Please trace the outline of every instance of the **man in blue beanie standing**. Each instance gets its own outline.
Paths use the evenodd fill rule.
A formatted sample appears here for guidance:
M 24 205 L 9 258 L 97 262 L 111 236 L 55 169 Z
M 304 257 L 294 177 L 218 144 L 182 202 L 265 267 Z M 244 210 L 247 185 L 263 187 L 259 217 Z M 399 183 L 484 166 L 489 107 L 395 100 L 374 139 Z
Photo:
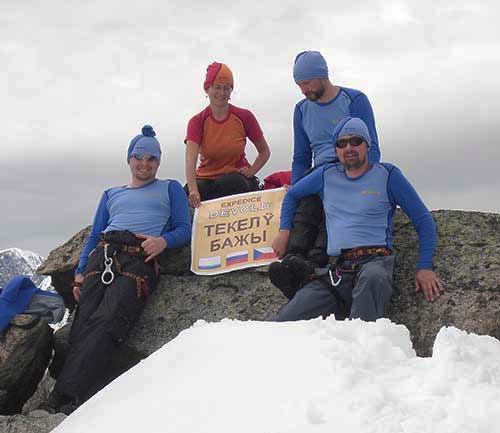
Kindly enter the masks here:
M 318 51 L 305 51 L 297 55 L 293 69 L 293 78 L 306 98 L 295 105 L 293 125 L 294 129 L 294 148 L 291 179 L 293 184 L 310 172 L 326 163 L 336 160 L 335 150 L 331 145 L 331 138 L 335 126 L 345 118 L 349 116 L 361 118 L 367 126 L 371 140 L 369 159 L 372 163 L 380 161 L 380 154 L 373 112 L 369 100 L 361 91 L 334 85 L 330 81 L 328 67 L 324 58 Z M 316 194 L 302 200 L 296 213 L 286 255 L 282 261 L 273 263 L 269 270 L 270 279 L 290 300 L 307 276 L 316 267 L 324 266 L 327 260 L 326 249 L 326 232 L 321 201 Z
M 126 158 L 132 175 L 129 184 L 105 190 L 98 205 L 91 231 L 80 258 L 73 284 L 73 293 L 78 304 L 69 339 L 70 349 L 49 400 L 42 408 L 54 413 L 61 412 L 68 414 L 99 390 L 102 385 L 103 374 L 122 342 L 128 335 L 141 314 L 147 299 L 158 283 L 159 277 L 158 255 L 166 249 L 183 246 L 190 240 L 191 230 L 188 202 L 182 186 L 176 180 L 161 180 L 156 178 L 161 159 L 161 150 L 152 127 L 147 125 L 142 128 L 142 132 L 131 140 Z
M 333 132 L 333 142 L 340 162 L 323 165 L 293 185 L 287 192 L 282 205 L 280 230 L 272 246 L 278 257 L 282 257 L 286 250 L 294 215 L 300 199 L 312 194 L 319 194 L 324 205 L 328 242 L 329 265 L 317 270 L 310 280 L 276 316 L 277 321 L 305 320 L 338 312 L 342 304 L 346 306 L 350 318 L 373 321 L 384 316 L 384 310 L 391 297 L 394 262 L 392 251 L 392 223 L 396 206 L 400 206 L 410 218 L 417 232 L 419 241 L 419 257 L 415 279 L 415 291 L 422 291 L 426 300 L 431 302 L 437 299 L 443 290 L 443 286 L 433 269 L 433 257 L 435 245 L 435 226 L 432 216 L 414 189 L 398 168 L 389 163 L 371 163 L 369 157 L 372 141 L 367 126 L 361 119 L 348 117 L 339 123 Z

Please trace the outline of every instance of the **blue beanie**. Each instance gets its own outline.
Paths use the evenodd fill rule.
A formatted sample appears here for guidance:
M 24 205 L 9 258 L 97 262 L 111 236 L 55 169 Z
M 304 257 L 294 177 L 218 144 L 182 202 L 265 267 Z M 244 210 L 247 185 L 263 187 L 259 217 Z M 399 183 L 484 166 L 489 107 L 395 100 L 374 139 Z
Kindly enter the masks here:
M 340 137 L 347 135 L 355 135 L 363 138 L 366 142 L 369 147 L 371 143 L 371 138 L 367 127 L 365 123 L 362 119 L 355 117 L 346 117 L 338 124 L 334 130 L 332 137 L 334 147 Z
M 127 158 L 127 162 L 129 162 L 131 157 L 135 154 L 148 154 L 157 158 L 158 162 L 160 162 L 161 156 L 161 150 L 160 145 L 157 139 L 155 138 L 156 134 L 151 125 L 144 125 L 141 131 L 142 133 L 136 136 L 132 139 L 128 148 Z
M 305 51 L 298 54 L 294 62 L 293 75 L 295 82 L 317 78 L 328 78 L 328 67 L 324 58 L 318 51 Z

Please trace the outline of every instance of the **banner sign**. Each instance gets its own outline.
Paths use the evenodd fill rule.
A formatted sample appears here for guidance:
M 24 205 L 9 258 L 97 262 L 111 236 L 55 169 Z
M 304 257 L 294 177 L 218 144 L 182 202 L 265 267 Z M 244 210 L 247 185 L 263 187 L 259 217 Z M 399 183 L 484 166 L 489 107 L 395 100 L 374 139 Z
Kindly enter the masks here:
M 191 271 L 200 275 L 213 275 L 250 267 L 265 265 L 277 260 L 271 246 L 273 241 L 279 230 L 279 226 L 281 206 L 285 192 L 284 188 L 275 189 L 234 195 L 202 202 L 200 207 L 195 210 L 191 246 Z

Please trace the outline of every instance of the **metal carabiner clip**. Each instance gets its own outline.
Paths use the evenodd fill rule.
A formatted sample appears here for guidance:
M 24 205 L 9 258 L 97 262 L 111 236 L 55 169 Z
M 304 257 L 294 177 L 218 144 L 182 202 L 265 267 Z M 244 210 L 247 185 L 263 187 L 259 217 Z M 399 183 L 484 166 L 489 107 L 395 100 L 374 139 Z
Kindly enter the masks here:
M 335 281 L 333 277 L 331 267 L 328 272 L 330 277 L 331 283 L 333 287 L 337 287 L 340 283 L 342 279 L 342 276 L 338 273 L 338 269 L 336 267 L 335 270 L 335 274 L 337 278 L 338 278 L 336 282 Z
M 114 279 L 115 276 L 111 268 L 113 263 L 113 259 L 107 255 L 107 251 L 109 244 L 105 244 L 104 247 L 104 262 L 105 268 L 101 276 L 101 280 L 103 284 L 108 285 L 112 283 Z M 107 278 L 106 275 L 110 275 Z

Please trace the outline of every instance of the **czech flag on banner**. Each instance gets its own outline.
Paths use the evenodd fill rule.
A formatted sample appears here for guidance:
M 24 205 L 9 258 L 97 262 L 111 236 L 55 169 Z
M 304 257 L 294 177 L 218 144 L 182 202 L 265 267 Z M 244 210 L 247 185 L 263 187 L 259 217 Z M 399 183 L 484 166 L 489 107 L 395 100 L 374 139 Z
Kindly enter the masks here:
M 248 261 L 248 251 L 238 251 L 240 252 L 235 252 L 227 254 L 226 259 L 226 266 L 249 262 Z
M 272 248 L 270 247 L 262 247 L 260 248 L 256 248 L 254 249 L 253 258 L 255 260 L 271 260 L 275 258 L 276 258 L 276 256 Z
M 199 260 L 198 265 L 199 269 L 215 269 L 221 267 L 221 256 L 213 256 L 215 257 L 201 258 Z

